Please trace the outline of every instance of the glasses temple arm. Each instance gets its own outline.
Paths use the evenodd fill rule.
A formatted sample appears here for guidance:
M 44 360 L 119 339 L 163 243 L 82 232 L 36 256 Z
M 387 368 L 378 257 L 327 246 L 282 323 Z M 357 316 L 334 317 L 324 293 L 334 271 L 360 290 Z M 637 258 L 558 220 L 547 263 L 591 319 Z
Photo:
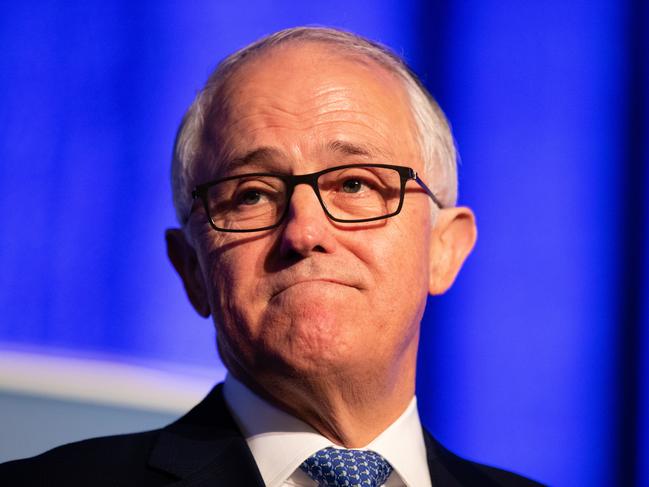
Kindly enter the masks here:
M 437 205 L 439 209 L 443 209 L 444 207 L 443 205 L 436 196 L 429 188 L 419 177 L 417 173 L 414 169 L 410 169 L 410 179 L 414 180 L 431 198 L 436 205 Z

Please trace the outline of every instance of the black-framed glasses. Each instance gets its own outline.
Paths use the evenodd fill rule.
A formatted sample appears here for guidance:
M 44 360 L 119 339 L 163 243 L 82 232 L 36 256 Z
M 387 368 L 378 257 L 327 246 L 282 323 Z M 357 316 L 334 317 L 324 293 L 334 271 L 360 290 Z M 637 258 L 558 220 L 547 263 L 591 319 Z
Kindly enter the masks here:
M 309 174 L 297 175 L 263 172 L 236 175 L 218 179 L 198 185 L 192 192 L 192 199 L 201 199 L 211 226 L 217 231 L 232 232 L 251 232 L 271 229 L 280 225 L 288 213 L 289 203 L 296 185 L 307 184 L 313 189 L 325 213 L 331 220 L 341 223 L 363 223 L 389 218 L 398 214 L 402 209 L 407 181 L 414 180 L 432 199 L 441 210 L 443 205 L 412 168 L 402 166 L 379 164 L 352 164 L 333 167 Z

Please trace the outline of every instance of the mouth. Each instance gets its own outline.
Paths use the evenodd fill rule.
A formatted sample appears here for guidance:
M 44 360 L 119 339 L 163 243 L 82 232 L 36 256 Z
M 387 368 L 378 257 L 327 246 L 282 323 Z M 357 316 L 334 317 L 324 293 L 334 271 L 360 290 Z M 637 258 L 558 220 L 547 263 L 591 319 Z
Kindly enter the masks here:
M 273 298 L 285 291 L 299 285 L 308 284 L 313 284 L 318 283 L 322 285 L 333 285 L 346 287 L 355 289 L 359 289 L 358 287 L 347 282 L 342 281 L 334 278 L 309 278 L 292 282 L 286 286 L 282 286 L 278 291 L 273 292 L 271 297 Z

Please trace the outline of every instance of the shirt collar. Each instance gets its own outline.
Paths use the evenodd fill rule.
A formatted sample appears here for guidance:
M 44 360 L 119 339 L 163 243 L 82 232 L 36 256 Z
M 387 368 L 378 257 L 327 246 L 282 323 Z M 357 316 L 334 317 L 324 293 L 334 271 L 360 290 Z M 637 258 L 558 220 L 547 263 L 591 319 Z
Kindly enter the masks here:
M 270 404 L 255 394 L 228 373 L 224 386 L 224 398 L 236 422 L 241 430 L 254 457 L 265 484 L 270 487 L 281 486 L 294 472 L 306 458 L 320 449 L 335 445 L 307 424 Z M 373 450 L 383 456 L 393 467 L 407 487 L 431 486 L 423 433 L 416 405 L 416 398 L 414 397 L 399 418 L 363 449 Z

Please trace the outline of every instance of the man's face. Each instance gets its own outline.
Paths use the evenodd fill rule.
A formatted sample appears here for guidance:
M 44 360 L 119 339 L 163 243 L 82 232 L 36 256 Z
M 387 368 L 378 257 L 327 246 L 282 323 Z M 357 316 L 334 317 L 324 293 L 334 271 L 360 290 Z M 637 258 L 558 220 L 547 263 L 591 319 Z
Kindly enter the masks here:
M 288 217 L 281 226 L 273 230 L 244 234 L 217 232 L 210 227 L 202 207 L 194 209 L 189 226 L 208 300 L 217 327 L 220 352 L 229 368 L 255 378 L 292 375 L 312 378 L 355 371 L 359 373 L 403 373 L 404 362 L 414 371 L 419 325 L 429 287 L 429 268 L 432 213 L 429 198 L 410 181 L 401 213 L 393 218 L 367 224 L 337 224 L 326 217 L 311 187 L 298 184 L 291 199 Z M 226 157 L 217 168 L 205 168 L 204 181 L 226 175 L 268 171 L 299 175 L 338 165 L 370 162 L 409 166 L 421 174 L 425 173 L 414 134 L 415 128 L 403 88 L 393 76 L 379 66 L 338 56 L 322 45 L 311 43 L 276 48 L 242 66 L 228 85 L 227 100 L 214 135 Z M 228 165 L 231 160 L 244 158 L 245 164 Z

